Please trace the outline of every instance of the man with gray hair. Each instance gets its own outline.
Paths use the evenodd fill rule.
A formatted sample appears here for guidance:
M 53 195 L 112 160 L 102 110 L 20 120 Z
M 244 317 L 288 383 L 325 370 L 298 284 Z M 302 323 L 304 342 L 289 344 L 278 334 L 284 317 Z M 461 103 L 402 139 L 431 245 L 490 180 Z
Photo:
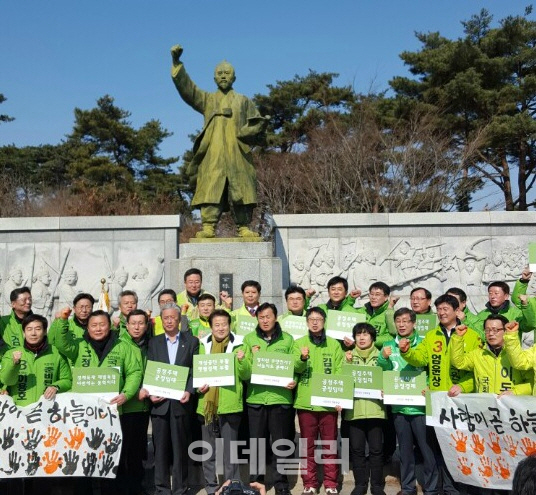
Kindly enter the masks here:
M 181 320 L 181 309 L 174 303 L 169 303 L 162 306 L 161 315 L 164 333 L 156 336 L 150 340 L 147 355 L 147 360 L 187 367 L 190 371 L 183 396 L 180 400 L 168 399 L 155 396 L 149 396 L 152 403 L 151 417 L 155 455 L 155 481 L 156 493 L 160 495 L 182 495 L 188 491 L 188 447 L 190 442 L 191 428 L 191 420 L 193 413 L 191 395 L 195 393 L 192 381 L 193 356 L 199 352 L 199 340 L 189 332 L 179 331 Z
M 188 165 L 187 172 L 192 183 L 196 183 L 195 194 L 192 201 L 192 207 L 200 207 L 203 230 L 197 233 L 195 237 L 206 238 L 215 238 L 215 228 L 223 211 L 232 210 L 238 229 L 238 237 L 258 237 L 258 234 L 248 229 L 252 219 L 252 213 L 257 201 L 256 190 L 256 173 L 253 163 L 251 150 L 257 143 L 264 130 L 266 119 L 261 116 L 252 101 L 245 96 L 235 92 L 232 87 L 236 78 L 233 66 L 224 61 L 215 68 L 214 79 L 219 89 L 213 93 L 203 91 L 195 85 L 188 75 L 180 58 L 183 50 L 179 44 L 171 48 L 172 60 L 172 79 L 180 95 L 185 102 L 204 116 L 204 127 L 194 143 L 193 157 Z

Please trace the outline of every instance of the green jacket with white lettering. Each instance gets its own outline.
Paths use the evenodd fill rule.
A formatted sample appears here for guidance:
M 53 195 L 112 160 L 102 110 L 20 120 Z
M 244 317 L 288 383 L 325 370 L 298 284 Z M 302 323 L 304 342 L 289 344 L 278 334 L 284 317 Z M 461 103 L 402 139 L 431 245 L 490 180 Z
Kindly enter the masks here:
M 455 384 L 459 385 L 464 393 L 471 393 L 474 389 L 474 381 L 472 372 L 459 370 L 451 365 L 450 352 L 451 338 L 448 345 L 444 334 L 440 327 L 436 327 L 426 333 L 423 340 L 415 347 L 411 347 L 407 352 L 401 354 L 407 363 L 417 367 L 428 367 L 428 375 L 429 387 L 431 391 L 447 391 Z M 469 352 L 481 345 L 481 339 L 475 331 L 469 328 L 464 338 L 464 352 Z
M 345 410 L 344 419 L 349 420 L 372 419 L 370 418 L 385 419 L 385 411 L 383 401 L 378 399 L 374 399 L 354 398 L 354 405 L 353 410 Z M 378 366 L 378 361 L 379 351 L 374 345 L 370 348 L 365 350 L 358 349 L 357 347 L 352 350 L 352 363 L 350 364 L 361 366 Z
M 316 406 L 311 406 L 311 385 L 312 373 L 333 374 L 339 374 L 344 360 L 344 354 L 338 341 L 325 335 L 325 331 L 323 331 L 323 338 L 319 343 L 315 343 L 312 338 L 310 333 L 296 340 L 296 346 L 294 350 L 294 354 L 296 361 L 296 371 L 299 375 L 294 407 L 298 409 L 323 412 L 336 410 L 330 407 Z M 301 349 L 308 346 L 309 352 L 309 358 L 305 361 L 301 360 Z
M 387 317 L 388 312 L 393 314 L 393 309 L 389 310 L 389 301 L 386 301 L 383 305 L 377 308 L 373 308 L 370 303 L 366 303 L 362 308 L 356 309 L 358 313 L 366 315 L 366 322 L 372 325 L 376 329 L 377 333 L 375 342 L 375 346 L 379 349 L 396 334 L 396 328 L 394 325 L 393 317 Z
M 7 387 L 8 392 L 18 406 L 25 406 L 37 402 L 48 386 L 54 386 L 58 388 L 58 392 L 65 392 L 71 389 L 72 381 L 71 370 L 67 361 L 54 346 L 48 344 L 37 354 L 23 347 L 16 347 L 8 350 L 2 358 L 0 379 Z M 22 351 L 22 357 L 18 365 L 13 363 L 13 355 L 14 351 Z
M 262 338 L 262 332 L 259 328 L 245 336 L 243 343 L 244 346 L 247 374 L 249 380 L 253 361 L 253 356 L 252 347 L 259 346 L 261 352 L 270 352 L 286 354 L 293 358 L 296 354 L 296 344 L 292 336 L 286 332 L 282 331 L 280 325 L 276 321 L 276 327 L 271 340 L 268 342 Z M 292 405 L 293 401 L 293 391 L 284 387 L 269 385 L 248 383 L 246 401 L 248 404 L 271 405 Z M 296 362 L 294 368 L 296 372 Z
M 249 378 L 248 368 L 245 355 L 242 360 L 238 360 L 236 354 L 239 350 L 243 350 L 243 336 L 235 335 L 230 332 L 230 340 L 225 350 L 225 354 L 234 354 L 234 369 L 235 383 L 231 386 L 219 386 L 219 393 L 217 415 L 243 412 L 243 381 Z M 213 336 L 210 334 L 200 340 L 199 355 L 211 354 Z M 199 400 L 197 409 L 197 413 L 204 417 L 204 394 L 199 393 Z
M 147 360 L 148 341 L 147 338 L 141 346 L 133 340 L 131 336 L 127 331 L 119 338 L 133 347 L 135 357 L 141 359 L 139 363 L 142 371 L 142 378 L 145 371 Z M 150 403 L 148 399 L 145 399 L 141 401 L 138 398 L 138 392 L 133 397 L 126 402 L 122 407 L 122 413 L 148 412 L 150 409 Z M 146 335 L 150 332 L 148 329 Z M 141 389 L 141 382 L 140 387 Z
M 104 368 L 113 367 L 118 368 L 120 372 L 120 387 L 118 393 L 124 393 L 128 401 L 138 393 L 142 378 L 143 372 L 141 364 L 140 350 L 121 339 L 116 331 L 110 330 L 110 338 L 104 350 L 101 360 L 90 343 L 87 332 L 82 339 L 74 339 L 69 329 L 67 320 L 62 320 L 62 329 L 58 337 L 56 345 L 59 351 L 73 363 L 73 367 L 100 367 Z

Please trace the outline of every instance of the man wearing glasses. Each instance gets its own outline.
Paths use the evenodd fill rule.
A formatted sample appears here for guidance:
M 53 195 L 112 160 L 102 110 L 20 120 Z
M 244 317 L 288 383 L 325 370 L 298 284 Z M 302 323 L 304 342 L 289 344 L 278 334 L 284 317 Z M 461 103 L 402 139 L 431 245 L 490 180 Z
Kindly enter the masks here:
M 504 347 L 505 326 L 508 322 L 507 318 L 501 315 L 491 315 L 486 318 L 484 325 L 486 344 L 484 348 L 477 348 L 464 354 L 464 337 L 468 328 L 463 324 L 456 328 L 456 335 L 452 336 L 451 355 L 451 362 L 458 369 L 473 371 L 475 380 L 475 393 L 492 393 L 500 396 L 508 394 L 523 395 L 530 395 L 532 390 L 533 374 L 532 370 L 528 371 L 521 371 L 514 368 Z
M 411 308 L 415 314 L 429 314 L 433 313 L 431 306 L 432 295 L 429 290 L 421 287 L 416 287 L 411 291 L 410 296 L 410 302 Z
M 316 494 L 319 487 L 319 481 L 317 475 L 318 470 L 315 458 L 315 442 L 320 434 L 321 441 L 332 442 L 331 447 L 324 443 L 322 456 L 323 460 L 336 459 L 337 423 L 338 411 L 334 408 L 311 405 L 311 383 L 312 373 L 339 374 L 345 357 L 338 341 L 327 336 L 324 327 L 326 316 L 325 312 L 319 307 L 314 307 L 307 310 L 306 315 L 308 330 L 308 334 L 297 340 L 294 352 L 297 364 L 296 370 L 299 375 L 297 390 L 294 407 L 298 412 L 298 417 L 300 428 L 300 436 L 306 440 L 307 458 L 307 467 L 301 473 L 304 486 L 303 495 Z M 337 490 L 339 470 L 336 462 L 323 462 L 325 494 L 330 495 L 337 495 Z

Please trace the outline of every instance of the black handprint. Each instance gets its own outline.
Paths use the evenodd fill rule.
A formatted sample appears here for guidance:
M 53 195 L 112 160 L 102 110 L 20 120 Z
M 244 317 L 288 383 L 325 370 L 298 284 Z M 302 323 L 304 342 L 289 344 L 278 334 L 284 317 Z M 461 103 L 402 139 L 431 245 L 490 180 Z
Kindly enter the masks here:
M 114 466 L 114 461 L 112 456 L 110 455 L 104 455 L 102 459 L 102 463 L 100 467 L 99 468 L 99 474 L 102 478 L 103 477 L 107 476 Z
M 36 448 L 44 437 L 41 432 L 35 429 L 28 429 L 27 432 L 27 438 L 21 442 L 23 446 L 26 450 L 32 451 L 36 449 Z
M 65 464 L 62 471 L 65 475 L 71 475 L 75 473 L 79 459 L 79 455 L 74 450 L 70 450 L 64 453 L 63 458 Z
M 114 434 L 110 439 L 104 442 L 105 450 L 106 454 L 111 454 L 115 453 L 118 449 L 122 441 L 121 437 L 117 434 Z
M 40 458 L 38 454 L 34 451 L 35 452 L 28 453 L 27 456 L 27 467 L 25 471 L 27 475 L 27 476 L 31 476 L 35 475 L 40 463 Z
M 89 477 L 91 477 L 94 473 L 97 461 L 97 457 L 95 453 L 91 452 L 86 457 L 82 462 L 84 476 Z
M 6 470 L 2 468 L 0 468 L 2 471 L 9 475 L 17 473 L 19 469 L 20 465 L 21 457 L 16 451 L 12 451 L 9 455 L 9 460 L 8 464 L 10 468 L 10 470 Z
M 14 428 L 10 427 L 6 428 L 8 429 L 4 429 L 3 435 L 2 448 L 3 450 L 7 450 L 14 445 L 15 432 Z
M 99 428 L 95 428 L 97 429 L 92 428 L 91 431 L 91 437 L 89 440 L 86 436 L 86 441 L 89 447 L 93 449 L 93 450 L 97 450 L 101 445 L 103 440 L 104 440 L 105 436 L 104 431 Z

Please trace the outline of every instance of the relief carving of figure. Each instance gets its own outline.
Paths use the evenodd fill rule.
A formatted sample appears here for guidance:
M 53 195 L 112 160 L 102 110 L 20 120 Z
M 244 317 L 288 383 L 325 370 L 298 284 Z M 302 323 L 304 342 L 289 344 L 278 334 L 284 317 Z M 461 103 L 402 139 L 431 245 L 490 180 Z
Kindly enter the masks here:
M 60 283 L 58 287 L 59 295 L 60 307 L 63 304 L 71 305 L 76 295 L 83 291 L 76 287 L 78 280 L 78 274 L 76 270 L 71 266 L 66 269 L 62 275 Z
M 33 309 L 36 313 L 44 315 L 48 313 L 52 300 L 53 293 L 50 291 L 50 287 L 52 280 L 49 270 L 45 267 L 40 267 L 40 268 L 37 274 L 33 279 L 33 283 L 31 288 L 32 300 L 32 305 Z
M 7 303 L 7 307 L 11 306 L 10 296 L 11 292 L 15 289 L 23 286 L 24 277 L 21 267 L 15 266 L 10 270 L 8 278 L 3 289 L 5 302 Z

